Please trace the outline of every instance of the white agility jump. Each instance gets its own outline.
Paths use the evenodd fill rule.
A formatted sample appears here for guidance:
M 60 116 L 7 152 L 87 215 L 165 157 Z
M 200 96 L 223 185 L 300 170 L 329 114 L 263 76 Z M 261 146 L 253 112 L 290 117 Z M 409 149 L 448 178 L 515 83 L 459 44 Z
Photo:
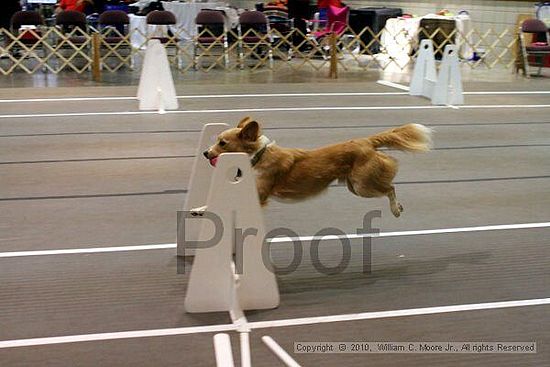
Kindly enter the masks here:
M 178 103 L 173 79 L 166 50 L 159 40 L 150 40 L 148 43 L 140 77 L 137 96 L 140 110 L 156 110 L 160 113 L 164 113 L 167 110 L 178 110 Z
M 193 168 L 189 192 L 184 208 L 187 214 L 194 208 L 206 205 L 207 209 L 204 214 L 214 213 L 223 228 L 222 232 L 208 220 L 202 219 L 190 220 L 191 225 L 184 225 L 184 241 L 183 246 L 194 247 L 194 258 L 185 300 L 185 309 L 189 312 L 206 312 L 251 310 L 276 308 L 279 304 L 279 293 L 275 274 L 266 267 L 262 258 L 262 242 L 265 237 L 265 230 L 262 211 L 259 202 L 254 174 L 247 153 L 227 153 L 221 155 L 215 169 L 202 156 L 201 152 L 208 147 L 212 137 L 229 126 L 224 124 L 208 124 L 203 129 Z M 235 233 L 235 228 L 254 229 L 254 233 Z M 192 246 L 194 242 L 203 244 L 213 239 L 211 246 Z M 188 250 L 178 245 L 178 255 L 184 255 Z M 235 236 L 240 236 L 239 247 L 235 249 Z M 235 263 L 233 255 L 237 250 L 239 263 Z
M 421 41 L 420 48 L 410 85 L 409 94 L 415 96 L 422 96 L 431 100 L 432 104 L 437 105 L 460 105 L 464 104 L 464 96 L 458 57 L 458 50 L 457 46 L 452 44 L 446 45 L 444 51 L 440 69 L 438 74 L 436 70 L 436 64 L 433 44 L 432 40 L 426 39 Z

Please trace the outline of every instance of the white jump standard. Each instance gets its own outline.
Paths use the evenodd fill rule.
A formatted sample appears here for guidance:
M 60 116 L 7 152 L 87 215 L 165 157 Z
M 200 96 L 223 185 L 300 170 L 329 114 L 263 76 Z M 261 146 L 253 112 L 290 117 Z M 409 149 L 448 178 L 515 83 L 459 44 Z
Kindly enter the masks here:
M 144 60 L 139 83 L 137 97 L 139 101 L 139 110 L 156 110 L 160 113 L 165 113 L 165 110 L 178 110 L 178 103 L 173 78 L 171 72 L 166 50 L 159 40 L 152 40 L 148 41 L 147 49 Z
M 415 96 L 422 96 L 430 99 L 433 105 L 460 105 L 464 104 L 464 96 L 458 57 L 458 49 L 456 45 L 446 45 L 444 51 L 439 73 L 437 73 L 433 44 L 431 40 L 426 39 L 421 41 L 420 47 L 413 74 L 410 85 L 409 94 Z
M 207 226 L 208 219 L 196 219 L 197 227 L 193 233 L 199 243 L 205 243 L 211 240 L 221 231 L 220 239 L 216 238 L 212 246 L 203 248 L 196 246 L 185 302 L 185 309 L 189 312 L 208 312 L 225 311 L 237 313 L 243 310 L 270 309 L 278 306 L 280 297 L 275 274 L 265 266 L 262 256 L 263 241 L 265 234 L 262 212 L 257 194 L 255 179 L 247 153 L 228 153 L 221 156 L 213 172 L 206 204 L 210 213 L 214 213 L 220 220 L 223 227 L 223 232 L 211 224 Z M 232 256 L 236 250 L 238 259 L 242 259 L 239 264 L 235 264 Z M 241 245 L 235 248 L 236 241 Z M 241 173 L 236 177 L 237 169 Z M 245 229 L 240 233 L 236 229 Z M 192 243 L 184 238 L 187 244 Z M 235 240 L 239 235 L 239 241 Z

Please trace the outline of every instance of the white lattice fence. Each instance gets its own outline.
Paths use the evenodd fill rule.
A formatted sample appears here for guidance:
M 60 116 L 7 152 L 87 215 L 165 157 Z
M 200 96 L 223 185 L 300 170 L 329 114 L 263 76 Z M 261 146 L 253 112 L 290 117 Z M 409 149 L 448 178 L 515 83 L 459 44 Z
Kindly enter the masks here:
M 406 71 L 413 65 L 416 57 L 419 39 L 428 38 L 433 40 L 436 55 L 442 51 L 446 43 L 456 43 L 461 51 L 462 64 L 474 69 L 478 68 L 511 67 L 514 63 L 514 50 L 517 41 L 514 29 L 507 29 L 501 32 L 490 30 L 483 32 L 473 29 L 465 34 L 455 29 L 448 33 L 441 29 L 430 32 L 420 27 L 414 35 L 403 29 L 391 34 L 387 29 L 375 34 L 369 27 L 358 33 L 349 28 L 337 36 L 335 53 L 331 53 L 330 37 L 316 37 L 311 33 L 303 33 L 296 28 L 283 32 L 275 28 L 263 33 L 252 28 L 241 34 L 234 31 L 216 35 L 206 28 L 194 37 L 185 29 L 172 29 L 162 34 L 145 34 L 136 28 L 125 35 L 115 28 L 108 28 L 100 31 L 99 60 L 102 71 L 112 73 L 125 69 L 134 69 L 140 66 L 148 40 L 155 38 L 160 39 L 167 49 L 172 67 L 182 73 L 193 72 L 209 72 L 213 70 L 224 70 L 228 71 L 243 70 L 255 71 L 265 69 L 276 71 L 283 69 L 298 72 L 305 70 L 324 72 L 331 66 L 337 65 L 341 72 L 373 69 Z M 56 73 L 69 70 L 79 73 L 90 72 L 94 58 L 91 35 L 77 28 L 68 33 L 56 27 L 23 30 L 16 35 L 0 28 L 0 56 L 0 74 L 7 75 L 20 71 L 31 74 L 40 71 Z

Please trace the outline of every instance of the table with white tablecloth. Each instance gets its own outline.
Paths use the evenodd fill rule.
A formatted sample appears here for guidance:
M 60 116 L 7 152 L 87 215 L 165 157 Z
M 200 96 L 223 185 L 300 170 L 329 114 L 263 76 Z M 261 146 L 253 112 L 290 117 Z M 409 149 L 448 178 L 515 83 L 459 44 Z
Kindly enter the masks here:
M 147 25 L 146 17 L 132 14 L 129 14 L 130 21 L 129 28 L 131 45 L 135 48 L 145 49 L 147 45 L 146 44 L 147 36 L 162 36 L 167 30 L 165 25 Z M 170 31 L 175 34 L 178 28 L 170 26 Z
M 193 38 L 197 33 L 195 19 L 198 13 L 204 9 L 213 9 L 223 11 L 226 21 L 226 26 L 228 30 L 234 28 L 238 23 L 238 14 L 236 9 L 227 7 L 224 3 L 217 2 L 199 3 L 167 2 L 162 2 L 164 9 L 173 13 L 176 18 L 176 25 L 170 29 L 180 39 L 185 41 Z M 155 31 L 155 26 L 147 26 L 146 17 L 130 14 L 130 22 L 131 42 L 134 48 L 145 48 L 146 34 L 153 34 Z
M 396 59 L 400 59 L 407 58 L 418 45 L 418 41 L 420 22 L 423 19 L 438 18 L 445 19 L 451 19 L 455 20 L 457 30 L 462 36 L 456 37 L 461 57 L 465 59 L 471 59 L 473 52 L 471 45 L 472 43 L 472 23 L 471 18 L 467 15 L 459 15 L 452 17 L 431 14 L 423 17 L 409 18 L 392 18 L 387 20 L 381 39 L 381 43 L 385 48 L 388 55 Z
M 130 22 L 129 27 L 130 37 L 131 43 L 134 48 L 145 48 L 145 44 L 146 40 L 145 36 L 147 32 L 147 25 L 145 16 L 138 16 L 133 14 L 129 14 Z

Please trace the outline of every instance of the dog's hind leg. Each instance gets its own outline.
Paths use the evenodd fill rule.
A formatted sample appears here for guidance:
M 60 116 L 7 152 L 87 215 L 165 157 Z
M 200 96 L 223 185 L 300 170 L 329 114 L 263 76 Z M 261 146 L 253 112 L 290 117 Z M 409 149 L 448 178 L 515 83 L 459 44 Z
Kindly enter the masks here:
M 397 164 L 395 159 L 378 152 L 376 156 L 364 163 L 360 162 L 354 167 L 347 178 L 347 185 L 349 190 L 356 195 L 367 198 L 388 196 L 391 212 L 395 217 L 399 217 L 403 209 L 402 205 L 397 201 L 395 190 L 392 182 L 397 172 Z
M 390 208 L 392 212 L 395 217 L 399 217 L 401 213 L 402 211 L 403 213 L 403 207 L 397 200 L 394 185 L 393 187 L 392 185 L 390 190 L 387 194 L 387 196 L 390 202 Z
M 345 180 L 348 190 L 355 195 L 360 196 L 355 190 L 355 189 L 352 182 L 351 182 L 349 178 L 346 178 Z

